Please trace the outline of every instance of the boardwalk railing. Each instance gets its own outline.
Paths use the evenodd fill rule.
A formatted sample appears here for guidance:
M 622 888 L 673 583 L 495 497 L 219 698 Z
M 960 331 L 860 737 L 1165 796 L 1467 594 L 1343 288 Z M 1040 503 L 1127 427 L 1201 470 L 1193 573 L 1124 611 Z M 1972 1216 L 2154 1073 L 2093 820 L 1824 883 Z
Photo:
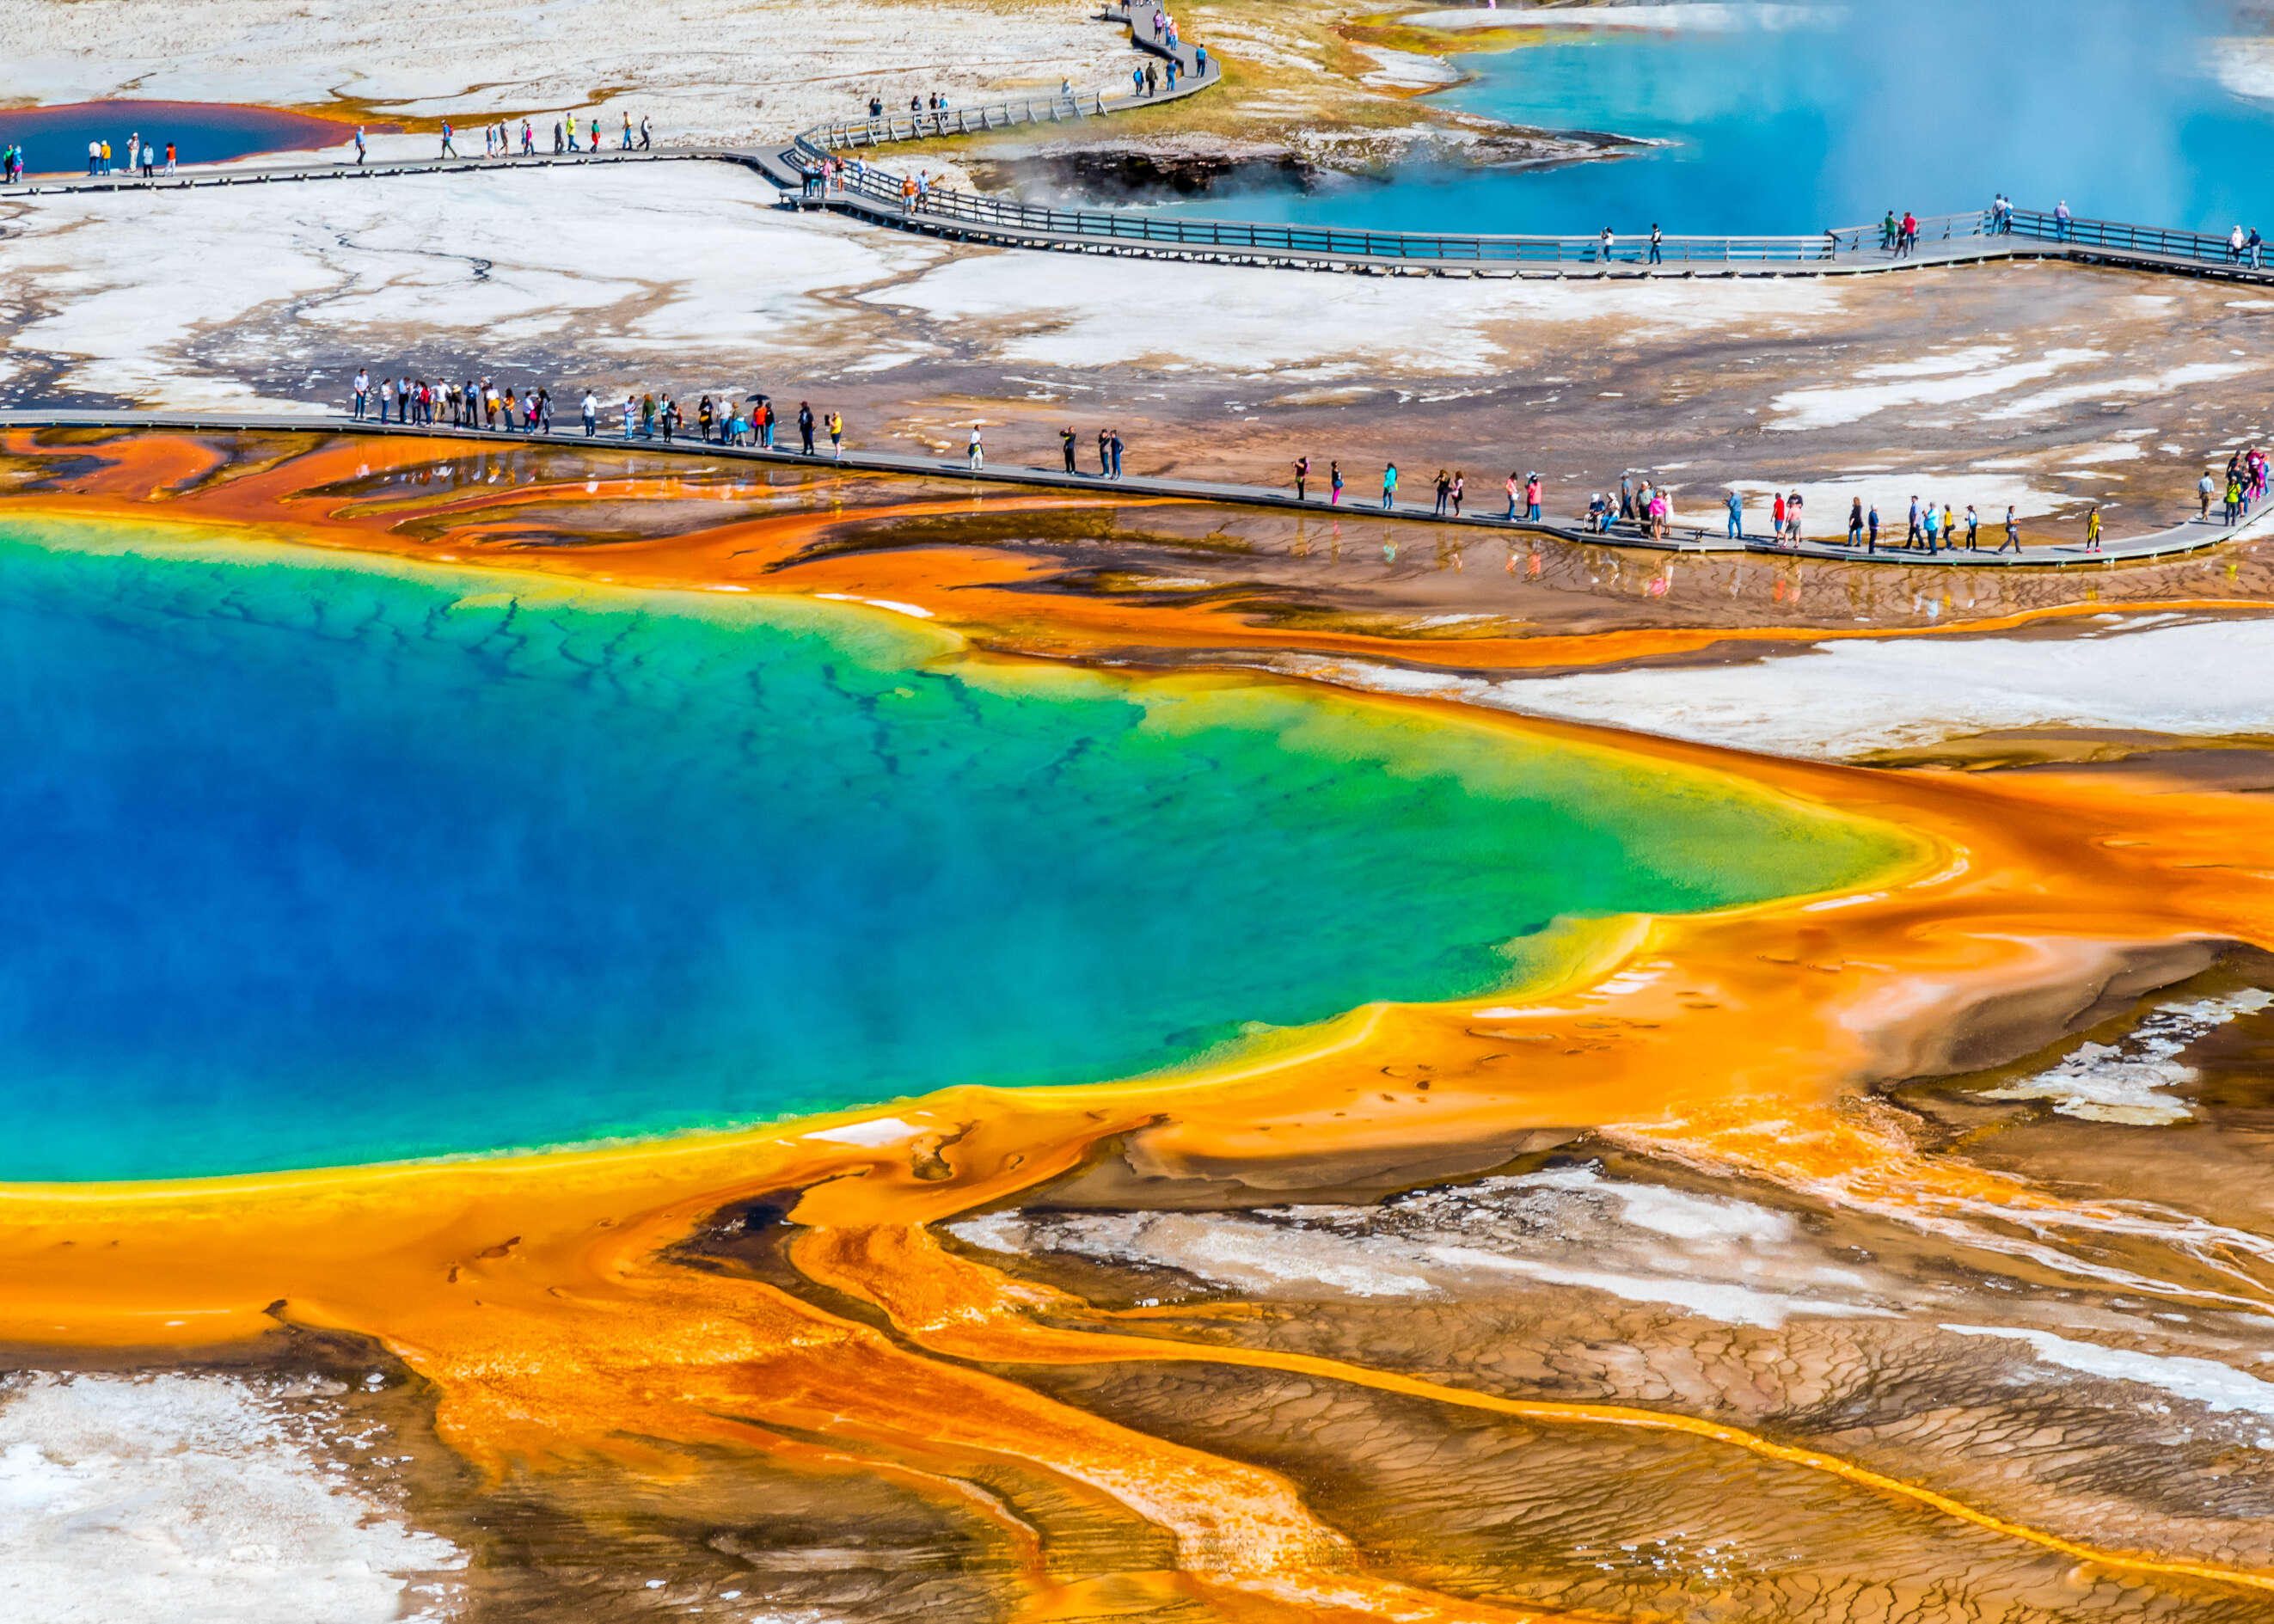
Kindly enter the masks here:
M 992 103 L 982 107 L 909 111 L 864 120 L 827 124 L 805 132 L 795 139 L 798 148 L 811 160 L 825 158 L 832 151 L 949 136 L 979 134 L 1020 125 L 1082 120 L 1106 112 L 1107 102 L 1101 93 L 1073 94 Z
M 2045 211 L 2015 210 L 2007 234 L 2083 248 L 2101 248 L 2134 254 L 2150 254 L 2211 265 L 2247 263 L 2248 249 L 2235 251 L 2227 237 L 2183 230 L 2090 219 L 2072 219 L 2065 223 Z

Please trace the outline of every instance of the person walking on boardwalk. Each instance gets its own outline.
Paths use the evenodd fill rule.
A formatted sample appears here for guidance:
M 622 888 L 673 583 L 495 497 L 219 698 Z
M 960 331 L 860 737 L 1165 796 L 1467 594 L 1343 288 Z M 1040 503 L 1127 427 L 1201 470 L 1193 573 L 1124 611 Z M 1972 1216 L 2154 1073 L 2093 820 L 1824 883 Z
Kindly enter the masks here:
M 1111 477 L 1118 480 L 1123 475 L 1123 456 L 1126 447 L 1117 427 L 1110 432 L 1108 441 L 1111 467 Z
M 1653 490 L 1647 505 L 1647 515 L 1650 524 L 1650 533 L 1653 539 L 1662 544 L 1667 540 L 1671 521 L 1670 502 L 1662 490 Z
M 1382 479 L 1381 508 L 1386 511 L 1391 509 L 1399 472 L 1393 462 L 1385 465 Z
M 2090 510 L 2086 522 L 2084 551 L 2096 553 L 2101 552 L 2103 530 L 2100 508 L 2097 504 Z
M 981 425 L 975 421 L 971 427 L 968 446 L 968 467 L 973 470 L 978 470 L 983 467 L 983 447 Z
M 1298 456 L 1293 465 L 1293 480 L 1297 499 L 1300 502 L 1306 500 L 1306 487 L 1310 463 L 1307 455 Z
M 1956 514 L 1946 500 L 1942 504 L 1941 517 L 1941 530 L 1946 550 L 1957 550 L 1957 525 Z
M 1657 266 L 1662 262 L 1663 233 L 1659 224 L 1654 222 L 1651 227 L 1647 263 Z
M 814 455 L 815 447 L 817 419 L 808 402 L 800 401 L 797 421 L 800 431 L 802 454 L 809 456 Z
M 1773 538 L 1776 545 L 1781 546 L 1785 540 L 1787 514 L 1786 499 L 1781 492 L 1773 493 L 1772 511 L 1773 530 Z
M 1150 97 L 1156 94 L 1158 87 L 1158 78 L 1157 70 L 1152 63 L 1148 62 L 1144 65 L 1143 73 L 1146 96 Z
M 1330 507 L 1339 507 L 1344 487 L 1344 481 L 1340 472 L 1338 461 L 1330 461 Z
M 825 425 L 831 440 L 832 459 L 842 461 L 842 450 L 843 420 L 840 413 L 833 409 L 825 418 Z
M 1965 515 L 1966 536 L 1966 547 L 1968 551 L 1978 551 L 1978 515 L 1973 504 L 1969 503 Z
M 589 439 L 597 437 L 599 409 L 599 403 L 595 394 L 589 387 L 584 394 L 582 403 L 582 416 L 585 437 Z
M 1894 210 L 1890 208 L 1886 213 L 1882 222 L 1882 252 L 1893 252 L 1897 244 L 1899 229 L 1897 218 Z
M 1727 517 L 1727 536 L 1728 539 L 1742 539 L 1743 497 L 1734 487 L 1725 492 L 1725 507 Z
M 2064 242 L 2068 239 L 2073 223 L 2073 215 L 2065 199 L 2061 199 L 2057 205 L 2054 214 L 2057 238 Z
M 2210 508 L 2216 488 L 2211 470 L 2206 469 L 2198 483 L 2197 489 L 2199 499 L 2199 519 L 2207 521 Z
M 1917 498 L 1915 494 L 1909 500 L 1907 533 L 1905 544 L 1906 548 L 1916 547 L 1919 543 L 1923 533 L 1921 508 Z
M 367 371 L 359 368 L 351 383 L 352 413 L 354 420 L 361 420 L 365 417 L 370 390 L 370 380 Z
M 1924 534 L 1925 549 L 1931 556 L 1936 553 L 1940 523 L 1938 511 L 1934 504 L 1929 502 L 1924 511 Z
M 1528 521 L 1537 523 L 1541 520 L 1542 485 L 1541 477 L 1536 470 L 1527 475 L 1525 484 L 1525 498 Z
M 451 124 L 446 119 L 441 124 L 440 157 L 448 159 L 456 159 L 458 155 L 456 151 L 454 142 L 455 131 Z
M 1865 525 L 1865 519 L 1861 497 L 1851 498 L 1851 510 L 1847 527 L 1848 545 L 1852 549 L 1861 544 Z
M 363 128 L 358 125 L 354 137 L 354 145 L 357 155 L 356 162 L 359 166 L 365 163 L 366 156 L 366 144 Z
M 2004 541 L 1997 551 L 2001 554 L 2009 548 L 2019 555 L 2022 550 L 2019 536 L 2014 506 L 2008 505 L 2004 520 Z
M 1070 425 L 1061 431 L 1062 448 L 1065 471 L 1070 475 L 1077 473 L 1076 458 L 1077 436 Z

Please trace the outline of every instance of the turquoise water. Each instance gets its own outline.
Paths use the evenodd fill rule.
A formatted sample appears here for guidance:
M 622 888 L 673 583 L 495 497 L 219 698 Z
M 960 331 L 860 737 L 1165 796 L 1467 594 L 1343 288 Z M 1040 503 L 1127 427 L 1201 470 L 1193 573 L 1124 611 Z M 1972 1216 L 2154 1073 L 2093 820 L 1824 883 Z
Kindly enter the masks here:
M 1982 208 L 2001 189 L 2022 207 L 2049 210 L 2065 198 L 2078 214 L 2221 232 L 2239 221 L 2274 233 L 2274 197 L 2264 157 L 2274 137 L 2274 102 L 2230 94 L 2216 73 L 2216 39 L 2263 29 L 2206 0 L 1918 0 L 1799 6 L 1732 2 L 1757 25 L 1726 32 L 1549 30 L 1550 44 L 1457 57 L 1472 81 L 1439 95 L 1442 103 L 1522 124 L 1615 132 L 1668 143 L 1639 155 L 1527 171 L 1412 164 L 1383 184 L 1340 184 L 1308 195 L 1261 190 L 1178 207 L 1176 213 L 1465 233 L 1641 232 L 1658 222 L 1669 234 L 1800 233 L 1877 222 L 1887 209 L 1931 214 Z
M 744 1122 L 967 1083 L 1074 1083 L 1156 1069 L 1262 1024 L 1307 1024 L 1371 1000 L 1457 996 L 1507 977 L 1505 944 L 1561 916 L 1691 908 L 1848 883 L 1891 857 L 1890 838 L 1716 780 L 1284 687 L 1150 681 L 968 661 L 952 639 L 906 617 L 808 601 L 628 593 L 156 537 L 114 526 L 0 522 L 0 972 L 1 1178 L 69 1180 L 197 1175 L 488 1150 Z

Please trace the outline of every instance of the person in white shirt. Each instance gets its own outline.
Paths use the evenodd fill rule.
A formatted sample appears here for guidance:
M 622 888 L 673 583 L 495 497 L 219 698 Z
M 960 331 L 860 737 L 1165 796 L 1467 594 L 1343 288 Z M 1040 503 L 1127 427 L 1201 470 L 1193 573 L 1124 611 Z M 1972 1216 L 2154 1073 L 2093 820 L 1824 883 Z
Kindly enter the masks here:
M 622 425 L 622 438 L 628 441 L 633 437 L 634 428 L 637 414 L 637 402 L 636 396 L 628 394 L 623 406 Z
M 975 470 L 983 467 L 983 437 L 980 425 L 975 422 L 970 432 L 968 451 L 968 467 Z
M 353 417 L 360 421 L 365 417 L 370 390 L 370 380 L 367 371 L 359 369 L 354 377 L 351 387 L 353 401 Z
M 596 437 L 599 406 L 596 395 L 588 388 L 584 396 L 582 405 L 582 414 L 586 438 Z

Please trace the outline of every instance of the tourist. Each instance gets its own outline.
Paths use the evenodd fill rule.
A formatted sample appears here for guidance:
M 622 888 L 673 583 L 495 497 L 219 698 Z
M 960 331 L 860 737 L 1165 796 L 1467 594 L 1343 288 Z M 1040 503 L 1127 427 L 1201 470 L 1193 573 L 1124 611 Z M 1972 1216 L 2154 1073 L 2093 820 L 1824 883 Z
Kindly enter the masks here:
M 1647 507 L 1652 538 L 1661 544 L 1666 541 L 1670 529 L 1671 516 L 1670 502 L 1662 490 L 1653 490 Z
M 353 419 L 360 421 L 365 417 L 367 402 L 370 392 L 370 379 L 366 371 L 359 369 L 354 377 L 351 385 Z
M 982 428 L 980 423 L 975 422 L 970 430 L 968 448 L 968 467 L 975 471 L 983 468 L 983 455 Z
M 393 398 L 394 387 L 391 380 L 382 376 L 379 388 L 379 405 L 377 419 L 382 425 L 389 420 Z
M 1921 508 L 1917 498 L 1915 494 L 1910 500 L 1905 547 L 1909 548 L 1917 546 L 1923 534 Z
M 1293 480 L 1298 502 L 1306 500 L 1306 485 L 1310 465 L 1307 455 L 1297 458 L 1293 465 Z
M 2009 504 L 2005 516 L 2004 524 L 2005 541 L 1997 551 L 2002 554 L 2009 546 L 2018 555 L 2022 550 L 2018 532 L 2014 507 Z
M 1519 507 L 1519 492 L 1522 487 L 1519 476 L 1512 470 L 1506 480 L 1507 510 L 1504 517 L 1506 522 L 1514 523 L 1517 517 Z
M 2225 493 L 2225 523 L 2227 527 L 2233 527 L 2240 517 L 2242 500 L 2242 490 L 2239 477 L 2230 474 L 2226 483 Z
M 1382 477 L 1381 507 L 1384 510 L 1389 510 L 1392 507 L 1398 474 L 1395 462 L 1386 463 Z
M 1796 547 L 1803 541 L 1803 496 L 1796 488 L 1787 498 L 1787 520 L 1790 543 Z
M 1143 73 L 1145 86 L 1144 94 L 1148 97 L 1154 96 L 1157 92 L 1159 86 L 1157 69 L 1154 64 L 1148 62 L 1144 65 Z
M 358 125 L 354 137 L 354 144 L 356 154 L 356 161 L 358 165 L 364 164 L 366 157 L 366 144 L 363 128 Z
M 1446 515 L 1452 480 L 1445 469 L 1442 468 L 1434 481 L 1435 498 L 1433 511 L 1434 517 Z
M 126 146 L 127 170 L 131 175 L 140 168 L 141 147 L 139 131 L 131 132 Z M 2238 226 L 2237 232 L 2239 237 L 2240 229 Z
M 2199 509 L 2199 519 L 2207 521 L 2210 508 L 2216 487 L 2211 471 L 2207 468 L 2198 483 Z
M 1338 461 L 1330 460 L 1330 507 L 1339 507 L 1344 487 L 1344 482 L 1339 470 Z
M 1601 262 L 1607 264 L 1610 262 L 1614 253 L 1615 237 L 1610 227 L 1605 226 L 1600 235 L 1600 258 Z
M 699 398 L 697 412 L 698 434 L 704 444 L 711 443 L 716 414 L 715 407 L 711 396 L 706 393 Z
M 1867 553 L 1875 553 L 1880 528 L 1880 517 L 1874 501 L 1867 511 Z
M 2102 519 L 2099 507 L 2096 504 L 2090 509 L 2085 528 L 2085 552 L 2097 553 L 2102 550 Z
M 1743 499 L 1739 492 L 1732 488 L 1726 492 L 1725 504 L 1727 517 L 1727 537 L 1730 539 L 1742 539 Z
M 177 159 L 177 147 L 175 141 L 169 140 L 165 147 L 164 174 L 170 177 L 176 173 Z M 22 170 L 20 151 L 17 166 L 19 177 Z
M 1528 521 L 1537 523 L 1541 520 L 1542 483 L 1540 475 L 1536 471 L 1528 474 L 1525 484 L 1525 494 Z
M 591 389 L 588 387 L 583 397 L 581 412 L 585 437 L 591 439 L 597 438 L 599 407 L 598 398 Z
M 802 455 L 811 456 L 815 450 L 817 419 L 808 402 L 801 400 L 797 419 L 801 438 Z
M 591 121 L 590 129 L 590 150 L 596 154 L 601 150 L 601 128 L 599 120 L 596 115 Z
M 2254 270 L 2263 269 L 2263 240 L 2257 228 L 2254 226 L 2250 229 L 2245 244 L 2249 267 Z
M 621 140 L 621 151 L 629 151 L 633 149 L 634 136 L 631 121 L 628 110 L 622 114 L 622 124 Z
M 2227 240 L 2227 263 L 2240 265 L 2243 259 L 2245 238 L 2243 227 L 2238 222 L 2233 228 Z
M 565 120 L 566 138 L 566 148 L 568 153 L 575 154 L 581 150 L 577 139 L 577 121 L 573 113 Z
M 1197 79 L 1205 79 L 1209 70 L 1209 63 L 1207 49 L 1203 43 L 1195 47 L 1194 73 Z
M 1100 477 L 1105 477 L 1111 475 L 1110 431 L 1102 427 L 1097 432 L 1096 442 Z
M 532 123 L 529 118 L 524 117 L 521 128 L 521 154 L 524 156 L 535 156 Z
M 1965 516 L 1966 536 L 1966 547 L 1968 551 L 1978 551 L 1978 516 L 1973 504 L 1969 503 L 1966 509 Z
M 91 177 L 99 176 L 102 154 L 102 143 L 98 140 L 90 140 L 88 149 L 87 175 Z
M 1465 476 L 1463 471 L 1456 470 L 1454 475 L 1449 492 L 1451 516 L 1457 519 L 1461 516 L 1465 491 Z
M 1923 520 L 1925 549 L 1931 556 L 1937 552 L 1940 523 L 1939 515 L 1935 505 L 1930 502 L 1924 508 Z
M 651 149 L 651 127 L 650 119 L 644 116 L 639 124 L 639 150 L 645 151 Z
M 1773 541 L 1781 547 L 1785 538 L 1786 517 L 1786 501 L 1782 492 L 1773 492 L 1772 504 Z
M 832 459 L 842 461 L 843 421 L 840 411 L 832 409 L 825 420 L 825 425 L 831 441 Z
M 553 152 L 556 156 L 563 154 L 566 150 L 563 136 L 563 126 L 561 121 L 555 120 L 552 128 Z
M 2064 242 L 2068 239 L 2073 223 L 2073 216 L 2066 200 L 2062 199 L 2058 204 L 2054 214 L 2057 238 Z
M 1144 70 L 1141 65 L 1132 69 L 1133 96 L 1141 96 L 1144 93 Z
M 1957 545 L 1956 515 L 1950 504 L 1946 500 L 1941 511 L 1941 530 L 1946 549 L 1955 550 Z
M 1861 497 L 1851 498 L 1851 510 L 1847 529 L 1848 545 L 1851 549 L 1861 544 L 1865 525 L 1865 518 Z
M 1123 473 L 1124 442 L 1117 428 L 1110 433 L 1108 445 L 1111 455 L 1112 477 L 1119 479 Z
M 1659 224 L 1653 222 L 1650 231 L 1647 263 L 1653 265 L 1661 264 L 1663 233 Z
M 1886 212 L 1882 223 L 1882 251 L 1891 252 L 1896 248 L 1899 238 L 1899 225 L 1894 211 L 1891 208 Z

